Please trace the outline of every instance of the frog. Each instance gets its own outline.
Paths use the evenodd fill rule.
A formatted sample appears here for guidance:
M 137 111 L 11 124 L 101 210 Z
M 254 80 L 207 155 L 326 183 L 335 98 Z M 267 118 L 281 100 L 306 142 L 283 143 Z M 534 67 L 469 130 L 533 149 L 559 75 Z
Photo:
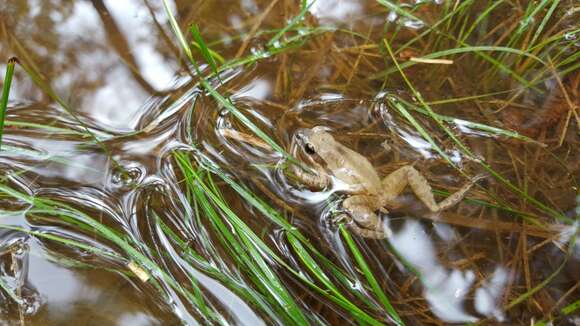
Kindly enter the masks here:
M 349 196 L 341 203 L 344 213 L 336 221 L 346 219 L 348 227 L 356 234 L 365 238 L 382 239 L 388 237 L 388 231 L 384 228 L 382 219 L 376 212 L 388 213 L 388 208 L 396 208 L 401 206 L 399 195 L 409 186 L 417 198 L 433 213 L 438 213 L 455 205 L 461 201 L 465 195 L 482 176 L 475 177 L 439 203 L 435 199 L 430 185 L 427 180 L 412 164 L 404 165 L 381 179 L 377 171 L 366 157 L 337 141 L 325 126 L 318 126 L 308 129 L 299 129 L 295 134 L 297 148 L 301 148 L 305 155 L 307 169 L 302 166 L 294 165 L 292 171 L 298 181 L 315 190 L 322 190 L 327 188 L 333 183 L 333 176 L 345 185 L 341 190 Z

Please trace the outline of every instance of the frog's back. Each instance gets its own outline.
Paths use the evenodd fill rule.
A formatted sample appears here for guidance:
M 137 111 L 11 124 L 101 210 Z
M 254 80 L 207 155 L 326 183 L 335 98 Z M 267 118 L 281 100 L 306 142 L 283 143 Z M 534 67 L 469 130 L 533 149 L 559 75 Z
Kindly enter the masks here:
M 341 160 L 334 160 L 339 164 L 333 168 L 335 177 L 346 183 L 355 187 L 360 187 L 364 188 L 364 192 L 368 194 L 379 194 L 382 188 L 382 184 L 379 176 L 374 168 L 367 158 L 345 146 L 338 146 L 337 149 L 339 149 Z

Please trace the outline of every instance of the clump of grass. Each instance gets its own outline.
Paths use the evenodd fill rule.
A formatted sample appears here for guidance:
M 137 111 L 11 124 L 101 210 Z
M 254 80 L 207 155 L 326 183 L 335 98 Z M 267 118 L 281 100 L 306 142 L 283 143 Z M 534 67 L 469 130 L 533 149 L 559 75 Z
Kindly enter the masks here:
M 431 118 L 443 134 L 468 158 L 476 162 L 490 174 L 518 196 L 559 220 L 569 223 L 571 220 L 555 209 L 534 198 L 503 176 L 484 160 L 474 154 L 472 150 L 452 132 L 446 124 L 454 122 L 460 123 L 466 120 L 436 113 L 431 107 L 429 102 L 405 74 L 404 70 L 419 63 L 411 61 L 400 65 L 395 56 L 422 39 L 433 38 L 430 42 L 436 45 L 454 44 L 459 47 L 434 51 L 420 57 L 425 59 L 446 58 L 459 55 L 474 54 L 490 64 L 494 68 L 508 75 L 521 84 L 524 89 L 536 89 L 542 78 L 526 79 L 521 66 L 514 66 L 512 59 L 514 55 L 522 59 L 528 67 L 534 67 L 546 72 L 549 66 L 548 62 L 540 51 L 531 51 L 532 46 L 514 47 L 519 42 L 517 37 L 513 37 L 504 45 L 472 45 L 466 42 L 472 38 L 476 25 L 486 22 L 492 14 L 501 7 L 501 1 L 487 4 L 483 11 L 483 15 L 476 17 L 474 26 L 469 26 L 468 22 L 470 18 L 467 13 L 474 2 L 466 1 L 455 7 L 447 7 L 442 18 L 427 27 L 425 31 L 394 51 L 385 37 L 377 47 L 385 49 L 389 63 L 394 65 L 385 71 L 372 75 L 373 79 L 390 77 L 394 72 L 398 72 L 403 79 L 406 86 L 420 105 L 416 105 L 394 97 L 388 97 L 390 105 L 422 135 L 438 154 L 452 166 L 456 166 L 445 151 L 413 115 L 414 110 Z M 252 132 L 275 150 L 285 156 L 284 150 L 262 131 L 245 118 L 230 100 L 218 92 L 211 84 L 207 84 L 190 50 L 183 48 L 185 52 L 194 66 L 201 84 L 218 103 L 230 111 Z M 515 132 L 479 122 L 469 122 L 471 127 L 488 132 L 493 135 L 517 139 L 545 147 L 545 144 Z M 345 234 L 345 238 L 351 247 L 372 288 L 394 321 L 400 322 L 397 312 L 382 295 L 377 283 L 373 281 L 372 274 L 367 274 L 368 268 L 358 258 L 362 257 Z M 213 60 L 209 49 L 196 28 L 194 35 L 195 43 L 201 55 L 209 65 L 214 76 L 219 76 L 220 69 Z M 402 7 L 387 1 L 378 1 L 383 5 L 408 19 L 419 20 L 416 15 Z M 299 20 L 292 19 L 286 28 L 281 29 L 268 45 L 275 45 L 290 28 Z M 552 4 L 551 8 L 539 27 L 535 31 L 536 35 L 540 35 L 554 11 L 557 4 Z M 512 93 L 514 89 L 507 91 L 495 91 L 487 95 L 474 95 L 465 97 L 468 101 L 489 96 Z M 187 45 L 176 24 L 172 23 L 173 29 L 183 47 Z M 458 103 L 459 99 L 430 100 L 434 103 Z M 519 211 L 505 202 L 497 206 L 513 212 Z M 253 195 L 242 196 L 250 203 L 256 204 L 257 196 Z M 487 69 L 485 79 L 494 78 L 495 72 Z M 239 186 L 225 178 L 227 184 L 239 191 Z M 299 16 L 304 15 L 304 10 L 308 4 L 303 1 Z M 302 262 L 311 261 L 308 255 L 301 254 Z M 240 60 L 235 63 L 251 63 L 255 59 L 251 58 L 247 61 Z M 328 285 L 328 278 L 318 277 L 324 284 Z M 535 220 L 529 220 L 541 227 L 542 222 Z M 534 15 L 541 10 L 536 8 L 530 15 Z M 531 43 L 535 42 L 539 37 L 534 36 Z M 293 231 L 290 237 L 297 237 Z M 530 216 L 523 212 L 520 216 Z M 289 227 L 284 222 L 280 226 Z M 227 61 L 222 67 L 228 67 Z M 561 36 L 553 40 L 561 40 Z M 458 31 L 455 26 L 460 26 Z M 522 29 L 520 34 L 526 31 Z
M 275 262 L 283 267 L 306 286 L 325 298 L 341 307 L 359 321 L 372 324 L 380 324 L 380 322 L 367 314 L 347 298 L 355 293 L 345 293 L 344 289 L 334 284 L 332 279 L 349 280 L 348 276 L 334 266 L 312 245 L 308 239 L 282 217 L 276 210 L 243 186 L 237 183 L 214 164 L 206 160 L 200 169 L 196 170 L 186 153 L 176 152 L 174 156 L 184 176 L 185 186 L 204 209 L 205 215 L 210 217 L 216 229 L 216 233 L 223 237 L 221 245 L 231 249 L 231 257 L 241 260 L 237 263 L 242 265 L 250 264 L 253 259 L 259 259 L 257 266 L 247 266 L 246 273 L 254 273 L 268 267 L 265 276 L 273 273 L 262 259 Z M 302 273 L 291 266 L 280 257 L 236 214 L 229 207 L 210 177 L 206 182 L 202 176 L 205 170 L 216 174 L 241 196 L 248 203 L 257 209 L 274 224 L 284 229 L 291 244 L 306 267 L 322 285 L 317 285 Z M 401 320 L 384 293 L 377 286 L 376 282 L 370 282 L 380 299 L 385 305 L 386 311 L 391 318 L 401 324 Z M 262 274 L 256 274 L 251 278 L 255 278 L 254 286 L 265 285 L 274 282 L 271 287 L 266 289 L 281 289 L 285 287 L 271 276 L 265 279 Z M 351 247 L 357 255 L 357 261 L 362 264 L 365 274 L 369 280 L 374 280 L 372 273 L 352 243 Z M 209 205 L 208 200 L 222 211 L 229 222 L 225 224 L 219 220 L 219 216 Z M 274 296 L 280 299 L 291 300 L 291 296 L 284 292 Z M 290 302 L 279 302 L 284 307 L 295 306 L 296 303 Z M 330 267 L 332 278 L 323 271 Z M 322 261 L 323 265 L 316 261 L 313 256 Z M 229 229 L 228 225 L 234 228 L 233 234 Z M 293 318 L 293 322 L 300 322 Z M 245 235 L 250 238 L 244 239 Z M 266 257 L 260 258 L 261 254 Z

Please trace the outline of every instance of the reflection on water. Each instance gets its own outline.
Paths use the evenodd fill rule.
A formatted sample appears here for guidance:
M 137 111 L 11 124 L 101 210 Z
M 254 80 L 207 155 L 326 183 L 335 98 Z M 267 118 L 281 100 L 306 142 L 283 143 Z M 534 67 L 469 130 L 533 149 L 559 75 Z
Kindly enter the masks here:
M 88 114 L 94 123 L 120 130 L 130 130 L 135 127 L 136 115 L 147 98 L 166 89 L 175 74 L 176 66 L 157 36 L 158 31 L 147 8 L 139 1 L 76 1 L 68 4 L 55 2 L 54 7 L 48 6 L 43 10 L 19 11 L 17 16 L 20 21 L 39 21 L 29 27 L 40 32 L 44 29 L 52 28 L 46 37 L 50 37 L 50 44 L 58 43 L 58 48 L 51 52 L 44 48 L 44 44 L 34 44 L 32 55 L 44 58 L 43 66 L 53 66 L 52 83 L 57 92 L 67 97 L 72 95 L 69 102 Z M 26 98 L 29 80 L 22 83 L 15 83 L 12 91 L 14 98 Z M 26 35 L 24 30 L 13 28 L 13 37 L 21 38 Z M 43 8 L 31 3 L 30 8 Z M 156 12 L 162 12 L 162 8 L 158 7 Z M 50 17 L 50 22 L 43 21 Z
M 313 4 L 310 8 L 310 12 L 315 16 L 319 18 L 323 21 L 338 22 L 342 22 L 349 18 L 359 15 L 362 11 L 362 5 L 358 1 L 350 0 L 321 0 L 313 3 Z
M 0 55 L 14 55 L 38 72 L 46 83 L 78 116 L 78 121 L 17 68 L 0 157 L 1 183 L 38 199 L 45 198 L 70 205 L 60 211 L 77 210 L 104 225 L 111 234 L 133 241 L 139 253 L 163 268 L 144 284 L 126 268 L 131 258 L 112 241 L 98 237 L 92 228 L 72 227 L 50 211 L 31 211 L 34 201 L 0 196 L 0 318 L 16 324 L 116 324 L 120 325 L 169 324 L 290 324 L 272 302 L 281 298 L 263 296 L 263 285 L 252 281 L 217 230 L 217 222 L 202 214 L 204 203 L 195 202 L 184 175 L 177 165 L 174 152 L 185 151 L 195 161 L 210 161 L 271 205 L 338 270 L 345 271 L 340 290 L 348 287 L 350 299 L 382 323 L 388 320 L 333 222 L 349 187 L 335 178 L 330 188 L 315 192 L 299 185 L 286 172 L 287 162 L 198 85 L 174 39 L 161 2 L 133 0 L 49 1 L 0 2 Z M 279 1 L 242 0 L 238 1 L 168 1 L 183 30 L 194 21 L 213 48 L 226 58 L 241 58 L 251 53 L 263 59 L 246 66 L 227 69 L 213 83 L 247 118 L 296 157 L 293 137 L 298 129 L 326 125 L 338 141 L 367 157 L 382 177 L 403 165 L 413 165 L 423 172 L 437 191 L 452 190 L 465 181 L 459 172 L 449 168 L 429 142 L 412 125 L 383 100 L 390 94 L 418 104 L 397 76 L 378 80 L 370 78 L 385 67 L 386 54 L 380 45 L 391 25 L 405 42 L 423 32 L 431 14 L 447 4 L 442 1 L 409 1 L 400 5 L 416 14 L 414 18 L 377 3 L 353 0 L 319 0 L 311 4 L 303 23 L 334 28 L 332 33 L 321 33 L 272 57 L 269 50 L 280 50 L 287 35 L 268 49 L 267 43 L 274 31 L 300 11 L 294 3 Z M 578 250 L 565 260 L 567 243 L 577 235 L 578 222 L 551 231 L 528 221 L 554 222 L 541 211 L 531 209 L 531 203 L 505 190 L 501 183 L 489 177 L 480 189 L 470 192 L 470 199 L 456 209 L 426 217 L 415 197 L 404 195 L 404 206 L 382 215 L 390 237 L 384 241 L 356 239 L 389 298 L 408 325 L 483 322 L 515 323 L 549 315 L 573 299 L 578 278 Z M 455 118 L 449 126 L 492 166 L 524 190 L 573 218 L 579 215 L 575 186 L 577 156 L 572 149 L 577 140 L 566 134 L 556 149 L 505 141 L 504 137 L 475 127 L 469 121 L 484 121 L 508 100 L 500 96 L 438 106 L 437 111 Z M 480 78 L 472 58 L 457 61 L 455 70 L 422 64 L 407 71 L 426 99 L 444 99 L 494 92 L 499 80 L 490 89 L 471 85 Z M 301 275 L 312 276 L 279 224 L 265 217 L 216 177 L 212 185 L 220 189 L 231 210 L 279 256 Z M 354 324 L 351 313 L 293 278 L 279 261 L 264 262 L 282 282 L 314 324 Z M 562 81 L 552 77 L 541 90 L 526 89 L 521 103 L 513 99 L 517 109 L 537 106 L 546 111 L 553 105 L 565 117 L 560 85 L 577 85 L 571 76 Z M 467 176 L 482 173 L 435 126 L 430 117 L 412 114 Z M 566 261 L 558 280 L 532 296 L 533 304 L 508 310 L 505 306 L 555 272 Z M 101 250 L 101 254 L 53 240 L 56 236 Z M 559 120 L 551 117 L 549 128 L 539 133 L 544 138 Z M 507 109 L 505 124 L 520 117 Z M 308 29 L 300 29 L 288 35 L 306 37 Z M 195 294 L 188 298 L 179 291 L 181 286 Z M 170 284 L 162 273 L 170 274 L 178 284 Z M 419 52 L 427 43 L 412 48 Z
M 424 289 L 424 295 L 432 310 L 441 320 L 452 323 L 474 322 L 479 319 L 465 310 L 467 296 L 475 281 L 474 271 L 468 269 L 466 270 L 447 268 L 438 261 L 437 252 L 433 243 L 422 224 L 415 220 L 411 219 L 404 222 L 400 230 L 390 232 L 389 242 L 404 261 L 417 271 Z M 501 297 L 506 286 L 507 274 L 503 267 L 498 266 L 490 279 L 484 281 L 475 291 L 474 305 L 478 313 L 488 317 L 493 317 L 499 321 L 503 320 L 501 308 L 496 305 Z

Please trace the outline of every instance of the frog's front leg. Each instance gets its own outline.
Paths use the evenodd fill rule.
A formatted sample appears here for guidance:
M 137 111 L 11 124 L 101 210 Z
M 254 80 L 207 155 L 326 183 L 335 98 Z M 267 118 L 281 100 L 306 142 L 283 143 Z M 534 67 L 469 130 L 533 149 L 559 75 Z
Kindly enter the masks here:
M 409 184 L 415 194 L 432 212 L 436 212 L 444 210 L 458 203 L 463 198 L 465 194 L 479 178 L 477 178 L 467 184 L 438 204 L 434 198 L 431 187 L 421 173 L 411 166 L 405 166 L 389 174 L 382 182 L 384 191 L 382 197 L 383 203 L 391 203 L 396 205 L 396 198 L 404 189 Z
M 342 205 L 343 207 L 353 219 L 353 223 L 349 224 L 350 228 L 356 233 L 362 237 L 378 239 L 382 239 L 386 237 L 386 234 L 383 228 L 382 219 L 376 215 L 375 211 L 379 210 L 382 206 L 380 202 L 380 198 L 378 196 L 366 195 L 353 195 L 345 200 Z
M 306 171 L 302 168 L 298 166 L 293 164 L 291 168 L 292 173 L 302 182 L 308 186 L 317 190 L 322 190 L 329 186 L 331 181 L 330 178 L 324 169 L 320 165 L 315 165 L 315 171 L 313 172 Z

